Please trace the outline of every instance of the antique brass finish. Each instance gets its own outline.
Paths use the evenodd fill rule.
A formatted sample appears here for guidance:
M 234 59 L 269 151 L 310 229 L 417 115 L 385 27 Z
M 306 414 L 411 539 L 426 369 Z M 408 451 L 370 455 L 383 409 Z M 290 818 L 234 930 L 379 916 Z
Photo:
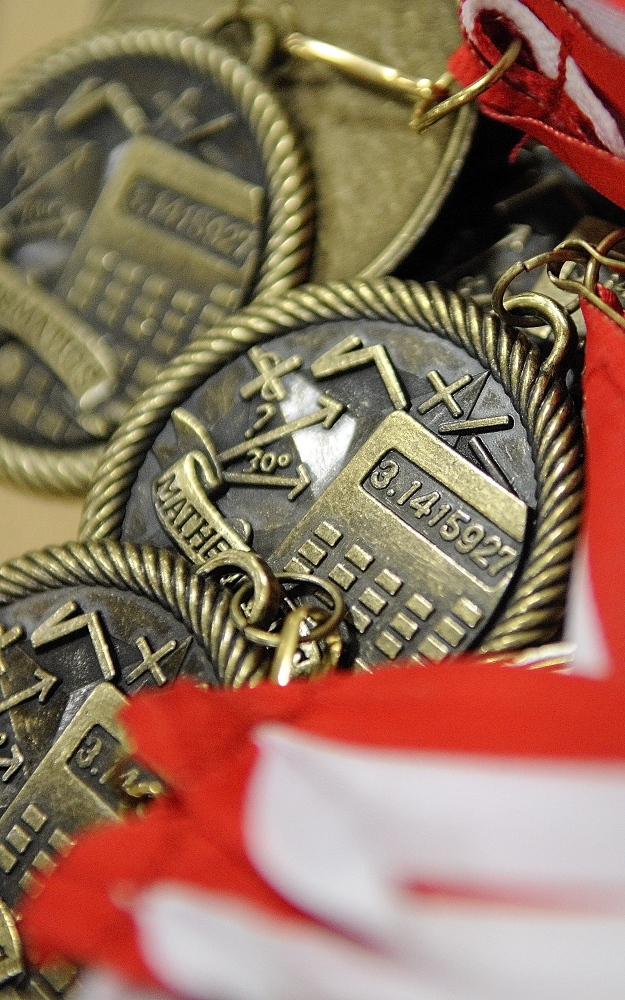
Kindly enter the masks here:
M 6 750 L 0 757 L 0 868 L 0 993 L 16 1000 L 63 995 L 76 970 L 35 969 L 24 961 L 12 908 L 21 892 L 37 889 L 39 879 L 71 845 L 75 830 L 137 806 L 163 789 L 159 781 L 128 757 L 129 749 L 116 715 L 128 696 L 148 686 L 159 688 L 183 673 L 205 684 L 255 683 L 271 670 L 271 657 L 236 630 L 230 617 L 231 591 L 193 573 L 185 559 L 155 548 L 107 542 L 85 546 L 75 542 L 34 552 L 0 566 L 0 692 L 1 738 Z
M 529 292 L 518 294 L 510 298 L 504 303 L 505 291 L 510 283 L 521 271 L 553 261 L 553 253 L 541 255 L 523 264 L 520 268 L 516 265 L 507 270 L 496 283 L 492 296 L 493 308 L 502 321 L 511 325 L 530 327 L 547 322 L 553 336 L 553 345 L 548 355 L 542 362 L 541 371 L 546 374 L 550 374 L 557 370 L 574 349 L 577 341 L 576 330 L 567 311 L 554 300 L 539 293 Z
M 613 321 L 625 329 L 625 317 L 602 300 L 595 291 L 599 276 L 599 269 L 602 264 L 620 273 L 625 273 L 625 263 L 606 256 L 614 247 L 625 240 L 625 229 L 617 229 L 602 240 L 596 248 L 595 252 L 589 254 L 585 272 L 583 286 L 578 292 L 608 315 Z
M 330 64 L 360 82 L 385 89 L 414 104 L 410 125 L 419 134 L 444 117 L 476 99 L 504 76 L 506 71 L 517 59 L 522 46 L 522 39 L 514 39 L 499 61 L 478 80 L 449 97 L 449 92 L 454 79 L 452 73 L 446 72 L 436 81 L 408 76 L 395 69 L 318 39 L 309 38 L 297 31 L 284 37 L 282 44 L 291 55 L 310 61 L 316 60 Z
M 307 641 L 316 642 L 327 637 L 331 633 L 335 631 L 345 614 L 345 607 L 343 597 L 339 589 L 331 581 L 312 575 L 297 574 L 284 572 L 276 574 L 276 578 L 285 583 L 305 585 L 320 591 L 331 601 L 331 610 L 324 615 L 322 621 L 314 627 L 307 637 Z M 250 583 L 246 581 L 232 598 L 230 613 L 235 624 L 248 640 L 262 646 L 278 649 L 281 643 L 281 633 L 276 631 L 271 632 L 257 628 L 251 624 L 249 618 L 244 614 L 242 606 L 249 593 Z
M 55 546 L 14 559 L 0 566 L 0 607 L 33 594 L 77 585 L 112 587 L 146 597 L 162 606 L 187 626 L 198 642 L 211 658 L 221 683 L 247 683 L 262 676 L 261 655 L 257 647 L 247 644 L 229 621 L 231 593 L 212 581 L 196 576 L 186 560 L 162 549 L 108 541 L 94 544 L 69 543 L 63 546 Z
M 10 1000 L 28 1000 L 32 996 L 61 997 L 70 986 L 78 970 L 72 966 L 34 969 L 22 956 L 18 925 L 10 908 L 21 893 L 37 888 L 39 872 L 54 867 L 56 856 L 63 856 L 73 843 L 72 835 L 80 828 L 99 821 L 116 819 L 117 813 L 108 787 L 93 780 L 88 768 L 76 767 L 79 755 L 87 756 L 96 739 L 109 752 L 111 762 L 120 759 L 130 751 L 126 737 L 116 715 L 127 700 L 113 685 L 104 682 L 92 692 L 19 791 L 0 819 L 0 849 L 5 860 L 4 869 L 11 868 L 2 880 L 0 910 L 0 939 L 3 945 L 3 956 L 0 962 L 0 982 Z M 12 833 L 15 829 L 23 832 L 22 851 L 11 850 Z
M 549 367 L 559 364 L 564 356 L 572 329 L 566 322 L 562 312 L 569 316 L 579 308 L 579 297 L 585 298 L 606 314 L 621 327 L 625 328 L 625 318 L 600 298 L 595 291 L 601 266 L 608 267 L 613 273 L 625 274 L 625 260 L 606 255 L 619 243 L 625 241 L 625 229 L 615 229 L 596 245 L 580 238 L 568 238 L 552 250 L 513 265 L 505 271 L 497 281 L 492 294 L 493 308 L 503 321 L 511 325 L 530 327 L 542 324 L 547 320 L 554 338 L 554 346 L 549 356 L 543 364 Z M 510 283 L 520 274 L 544 266 L 551 282 L 559 289 L 574 293 L 578 298 L 567 304 L 556 303 L 541 293 L 530 293 L 505 300 L 505 294 Z M 586 265 L 583 281 L 561 276 L 561 268 L 568 263 Z
M 293 32 L 285 37 L 282 43 L 287 52 L 294 56 L 311 61 L 317 60 L 328 63 L 358 81 L 384 89 L 412 103 L 415 107 L 411 124 L 422 114 L 424 107 L 441 100 L 448 95 L 453 78 L 447 71 L 435 82 L 425 78 L 419 79 L 404 75 L 397 70 L 320 40 L 310 38 L 298 32 Z
M 90 479 L 102 439 L 108 437 L 134 399 L 173 355 L 253 295 L 296 285 L 306 276 L 313 232 L 313 190 L 307 162 L 278 105 L 245 66 L 207 40 L 182 30 L 140 26 L 81 36 L 19 68 L 0 90 L 0 123 L 5 134 L 0 162 L 9 199 L 0 204 L 0 321 L 5 332 L 0 348 L 20 364 L 1 386 L 3 427 L 0 437 L 0 474 L 16 483 L 59 492 L 82 492 Z M 234 136 L 230 160 L 218 145 L 229 128 Z M 164 89 L 155 93 L 141 74 L 157 73 Z
M 250 41 L 249 52 L 246 59 L 247 65 L 257 73 L 262 74 L 270 70 L 279 47 L 277 28 L 273 21 L 257 7 L 234 0 L 230 7 L 226 7 L 204 20 L 199 27 L 200 34 L 210 37 L 217 35 L 222 29 L 230 27 L 239 22 L 245 22 L 250 32 Z
M 278 580 L 265 562 L 252 552 L 248 551 L 229 550 L 210 557 L 197 571 L 199 575 L 215 575 L 224 576 L 224 570 L 238 570 L 249 576 L 252 588 L 252 596 L 250 600 L 245 625 L 268 625 L 279 615 L 279 606 L 283 595 Z
M 427 96 L 423 99 L 421 105 L 416 105 L 410 125 L 419 133 L 425 130 L 448 114 L 473 101 L 501 79 L 509 68 L 517 59 L 522 47 L 522 40 L 518 38 L 512 41 L 508 48 L 495 65 L 478 80 L 445 99 L 439 98 L 436 94 L 436 84 L 433 88 L 432 97 Z
M 0 965 L 0 988 L 8 1000 L 29 1000 L 33 997 L 57 998 L 65 995 L 79 970 L 67 963 L 34 967 L 28 964 L 22 954 L 18 923 L 11 908 L 22 893 L 36 891 L 41 875 L 51 870 L 72 845 L 74 834 L 82 828 L 103 821 L 112 821 L 131 806 L 137 808 L 136 796 L 154 795 L 162 786 L 129 756 L 130 749 L 125 732 L 117 717 L 127 700 L 113 684 L 101 683 L 88 695 L 51 747 L 25 781 L 0 818 L 0 854 L 4 860 L 0 891 L 0 939 L 3 949 Z
M 216 32 L 212 37 L 246 60 L 249 52 L 255 69 L 261 71 L 306 139 L 314 170 L 318 211 L 317 239 L 312 274 L 315 281 L 349 280 L 357 276 L 369 278 L 390 272 L 427 230 L 449 190 L 465 156 L 476 117 L 473 107 L 465 106 L 421 137 L 406 127 L 406 109 L 385 90 L 365 85 L 325 65 L 292 58 L 267 66 L 268 54 L 279 39 L 295 31 L 387 66 L 399 67 L 401 76 L 437 80 L 445 70 L 446 60 L 460 42 L 456 0 L 368 0 L 362 3 L 335 4 L 334 0 L 292 0 L 287 6 L 280 0 L 183 0 L 173 9 L 169 0 L 101 0 L 101 22 L 117 25 L 135 19 L 178 17 L 189 27 L 199 25 Z
M 453 592 L 450 557 L 457 561 L 451 541 L 461 528 L 450 525 L 440 537 L 438 523 L 447 511 L 470 504 L 490 528 L 471 528 L 474 535 L 487 530 L 506 535 L 504 564 L 510 577 L 520 552 L 518 538 L 524 538 L 525 509 L 497 473 L 477 435 L 511 427 L 512 417 L 492 409 L 474 416 L 457 404 L 457 397 L 477 375 L 460 377 L 461 367 L 442 379 L 430 353 L 416 411 L 405 413 L 411 402 L 388 351 L 375 337 L 359 346 L 367 324 L 380 323 L 418 342 L 421 335 L 459 346 L 501 384 L 528 432 L 537 483 L 535 522 L 520 566 L 494 621 L 477 640 L 482 651 L 518 649 L 550 640 L 557 632 L 580 512 L 582 473 L 579 422 L 563 380 L 543 368 L 544 352 L 468 303 L 436 287 L 390 280 L 301 287 L 283 297 L 252 304 L 215 333 L 219 335 L 181 356 L 147 393 L 112 439 L 87 501 L 82 526 L 82 538 L 130 537 L 162 527 L 169 541 L 184 523 L 199 563 L 222 536 L 197 512 L 192 495 L 183 489 L 161 494 L 169 512 L 168 528 L 150 504 L 150 482 L 174 483 L 174 468 L 185 455 L 208 452 L 198 437 L 181 437 L 173 425 L 156 461 L 151 448 L 176 407 L 187 410 L 189 397 L 214 373 L 247 350 L 246 370 L 260 373 L 256 380 L 246 373 L 236 398 L 262 391 L 259 419 L 237 416 L 241 444 L 217 449 L 207 428 L 203 431 L 217 460 L 203 486 L 207 501 L 222 504 L 234 487 L 278 490 L 269 523 L 276 525 L 277 506 L 291 518 L 281 537 L 267 543 L 273 570 L 282 570 L 295 542 L 286 541 L 289 531 L 303 552 L 291 561 L 304 565 L 304 557 L 348 588 L 360 570 L 334 568 L 337 531 L 323 528 L 328 544 L 316 539 L 330 508 L 351 522 L 347 536 L 360 532 L 388 554 L 379 560 L 400 558 L 423 575 L 423 584 L 440 577 L 430 568 L 436 564 L 446 580 L 443 608 Z M 271 444 L 316 427 L 347 427 L 353 418 L 321 379 L 366 378 L 363 369 L 374 372 L 375 391 L 381 393 L 376 430 L 349 459 L 349 474 L 336 476 L 316 499 L 304 464 L 293 477 L 277 466 L 281 448 L 261 459 Z M 257 345 L 276 337 L 300 337 L 312 325 L 317 331 L 305 382 L 297 382 L 312 400 L 277 427 L 268 422 L 286 391 L 281 379 L 303 378 L 304 341 L 291 339 L 288 359 L 277 343 L 263 351 Z M 420 482 L 434 480 L 438 496 L 449 490 L 450 499 L 425 519 L 436 524 L 419 539 L 403 514 L 403 482 L 417 467 Z M 268 468 L 231 473 L 229 468 L 253 452 Z M 255 511 L 234 500 L 226 506 L 233 526 Z M 374 617 L 383 605 L 399 616 L 406 613 L 385 596 L 370 595 Z M 455 434 L 470 439 L 471 462 L 448 446 Z M 383 488 L 386 476 L 401 473 L 400 493 L 390 501 Z M 487 571 L 489 600 L 501 599 L 497 572 Z M 235 399 L 220 389 L 219 404 L 227 414 Z M 460 631 L 444 623 L 452 645 L 459 642 Z M 146 468 L 154 470 L 137 485 L 137 475 L 149 456 Z M 396 617 L 400 628 L 413 635 L 416 626 Z M 384 582 L 390 593 L 399 586 L 393 573 Z M 423 547 L 423 559 L 409 556 L 415 545 Z M 303 461 L 286 455 L 282 466 Z M 474 624 L 480 620 L 477 611 L 465 616 Z M 365 554 L 354 556 L 366 572 Z M 405 587 L 397 599 L 404 601 L 409 590 Z M 453 569 L 467 582 L 464 568 Z M 346 327 L 330 335 L 336 323 Z M 438 640 L 428 648 L 444 648 Z M 417 606 L 425 614 L 427 601 Z M 467 625 L 461 641 L 468 642 Z
M 338 629 L 324 636 L 324 650 L 322 655 L 315 660 L 311 656 L 304 668 L 296 661 L 296 653 L 317 645 L 308 637 L 302 636 L 302 628 L 307 626 L 308 619 L 322 625 L 328 613 L 321 608 L 302 605 L 293 608 L 287 616 L 281 629 L 280 642 L 275 651 L 268 679 L 281 686 L 285 686 L 295 677 L 303 677 L 310 678 L 322 676 L 338 664 L 342 650 L 343 643 Z

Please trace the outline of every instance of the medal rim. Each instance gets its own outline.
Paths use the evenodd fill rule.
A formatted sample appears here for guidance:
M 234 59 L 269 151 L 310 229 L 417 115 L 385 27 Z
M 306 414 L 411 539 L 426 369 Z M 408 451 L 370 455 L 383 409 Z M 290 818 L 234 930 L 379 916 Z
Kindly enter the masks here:
M 449 116 L 453 124 L 436 170 L 432 174 L 429 184 L 412 210 L 408 208 L 406 217 L 393 237 L 365 264 L 349 280 L 360 278 L 368 280 L 389 274 L 422 239 L 438 214 L 451 191 L 464 164 L 473 139 L 478 120 L 478 110 L 474 104 L 466 104 Z M 98 11 L 99 20 L 106 25 L 119 24 L 146 14 L 124 14 L 120 0 L 112 0 L 112 2 L 101 2 Z M 197 25 L 189 13 L 177 12 L 176 18 L 178 25 Z M 310 280 L 320 284 L 335 280 L 317 272 L 314 261 Z M 302 120 L 302 126 L 306 127 L 309 122 Z M 456 44 L 460 44 L 461 39 L 459 35 Z M 279 98 L 279 86 L 277 92 Z
M 108 540 L 86 544 L 76 542 L 44 548 L 10 560 L 0 565 L 0 608 L 34 595 L 70 587 L 101 587 L 129 592 L 154 602 L 185 626 L 209 659 L 213 661 L 222 683 L 241 684 L 258 682 L 265 674 L 261 661 L 266 651 L 248 641 L 232 626 L 229 613 L 231 593 L 205 577 L 198 577 L 187 560 L 169 550 Z M 16 995 L 25 1000 L 30 991 L 14 987 Z M 133 697 L 125 694 L 111 681 L 125 698 Z
M 252 346 L 317 323 L 353 319 L 378 319 L 428 330 L 464 349 L 500 382 L 512 400 L 527 433 L 535 468 L 537 495 L 535 522 L 523 565 L 476 649 L 491 653 L 537 646 L 553 639 L 561 624 L 569 572 L 581 515 L 583 492 L 583 450 L 580 418 L 562 376 L 541 372 L 543 353 L 522 334 L 504 327 L 494 315 L 483 315 L 478 305 L 432 283 L 427 285 L 390 278 L 301 286 L 280 297 L 255 301 L 172 362 L 140 398 L 110 440 L 84 504 L 80 533 L 82 540 L 120 537 L 128 497 L 143 461 L 174 409 L 211 375 Z
M 0 565 L 0 609 L 30 596 L 69 587 L 102 587 L 126 591 L 154 602 L 185 626 L 213 664 L 222 685 L 253 683 L 264 675 L 263 648 L 245 640 L 241 632 L 232 625 L 229 612 L 232 593 L 207 577 L 197 574 L 194 566 L 183 556 L 164 548 L 108 539 L 103 541 L 74 542 L 46 547 L 9 560 Z
M 476 108 L 469 103 L 456 112 L 454 124 L 442 157 L 429 185 L 415 208 L 397 234 L 377 256 L 356 276 L 368 280 L 389 274 L 420 241 L 425 235 L 437 216 L 456 182 L 457 177 L 463 166 L 472 142 L 478 118 Z
M 0 117 L 36 94 L 38 90 L 63 74 L 87 64 L 122 56 L 159 57 L 184 64 L 215 80 L 233 99 L 255 137 L 266 173 L 265 195 L 267 202 L 266 235 L 256 284 L 250 296 L 286 291 L 305 280 L 312 254 L 314 234 L 314 191 L 311 168 L 304 148 L 275 97 L 246 65 L 214 42 L 187 29 L 160 23 L 83 31 L 23 62 L 0 82 Z M 0 478 L 22 487 L 62 494 L 84 493 L 89 485 L 105 444 L 97 444 L 68 449 L 23 444 L 4 434 L 0 434 Z

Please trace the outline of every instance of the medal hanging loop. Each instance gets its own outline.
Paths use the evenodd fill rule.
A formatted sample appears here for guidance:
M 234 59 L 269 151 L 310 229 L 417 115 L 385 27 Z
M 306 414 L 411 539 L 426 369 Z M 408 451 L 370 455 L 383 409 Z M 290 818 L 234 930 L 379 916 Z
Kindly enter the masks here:
M 268 626 L 278 615 L 283 594 L 280 584 L 267 564 L 253 552 L 230 549 L 212 557 L 196 571 L 201 575 L 216 575 L 223 578 L 225 571 L 234 570 L 236 578 L 240 579 L 241 572 L 250 577 L 246 586 L 252 586 L 252 597 L 249 603 L 247 622 L 250 626 Z
M 217 576 L 222 584 L 239 585 L 231 601 L 229 614 L 232 623 L 249 642 L 275 651 L 272 661 L 264 667 L 269 680 L 284 686 L 296 675 L 317 676 L 335 667 L 340 659 L 343 643 L 338 628 L 345 615 L 345 605 L 341 592 L 332 582 L 313 576 L 282 573 L 275 575 L 265 561 L 253 551 L 229 549 L 212 557 L 197 571 L 198 575 Z M 318 596 L 322 591 L 325 607 L 307 604 L 295 605 L 282 587 L 282 583 L 315 588 Z M 284 613 L 284 602 L 289 610 Z
M 318 607 L 300 605 L 293 608 L 286 617 L 280 632 L 280 641 L 275 650 L 269 674 L 269 680 L 283 687 L 293 679 L 296 668 L 296 657 L 298 650 L 305 655 L 307 649 L 317 645 L 309 637 L 302 637 L 302 629 L 307 628 L 309 619 L 327 629 L 328 612 Z M 324 650 L 315 663 L 313 657 L 309 655 L 306 673 L 307 678 L 322 676 L 338 664 L 342 650 L 342 640 L 338 629 L 333 629 L 324 636 Z M 301 665 L 297 664 L 297 673 L 302 674 Z
M 506 291 L 511 282 L 523 272 L 552 263 L 559 262 L 563 263 L 572 259 L 578 260 L 577 256 L 571 257 L 571 249 L 557 249 L 537 256 L 527 261 L 517 263 L 505 271 L 496 284 L 492 294 L 492 306 L 499 318 L 508 326 L 529 328 L 547 323 L 551 329 L 553 337 L 553 347 L 542 363 L 540 371 L 544 374 L 552 374 L 567 358 L 577 340 L 576 328 L 566 309 L 549 297 L 535 292 L 525 292 L 512 296 L 504 301 Z
M 509 267 L 500 277 L 496 283 L 491 296 L 493 309 L 505 323 L 515 326 L 532 327 L 542 325 L 542 320 L 532 314 L 526 315 L 512 315 L 510 310 L 521 307 L 516 301 L 516 297 L 504 301 L 505 294 L 512 282 L 521 274 L 546 266 L 550 278 L 557 286 L 577 293 L 581 283 L 555 278 L 552 267 L 571 262 L 586 264 L 591 246 L 580 241 L 567 241 L 553 250 L 545 252 L 523 261 L 519 261 Z M 578 303 L 561 307 L 569 314 L 577 310 Z
M 332 582 L 312 575 L 280 573 L 275 576 L 279 581 L 311 586 L 326 593 L 326 600 L 331 600 L 331 608 L 320 624 L 315 627 L 308 637 L 309 642 L 323 639 L 337 628 L 345 614 L 345 607 L 341 592 Z M 230 612 L 233 622 L 244 634 L 248 640 L 271 648 L 277 648 L 280 642 L 280 635 L 278 631 L 269 631 L 257 628 L 251 624 L 249 616 L 244 613 L 242 605 L 252 584 L 246 581 L 233 597 Z
M 565 240 L 552 250 L 513 265 L 498 279 L 492 294 L 493 309 L 507 325 L 529 327 L 539 325 L 542 321 L 534 316 L 535 304 L 523 305 L 522 296 L 515 296 L 504 301 L 506 291 L 511 282 L 522 273 L 545 266 L 549 278 L 557 288 L 585 298 L 608 316 L 621 327 L 625 329 L 625 317 L 602 299 L 596 292 L 600 267 L 606 267 L 619 274 L 625 274 L 625 259 L 608 255 L 618 243 L 625 242 L 625 227 L 611 232 L 596 246 L 584 240 L 573 238 Z M 585 269 L 583 280 L 561 276 L 562 266 L 570 262 L 583 265 Z M 579 307 L 579 299 L 561 307 L 569 315 L 573 314 Z M 529 315 L 512 314 L 511 309 L 529 309 Z M 546 296 L 538 296 L 534 293 L 526 293 L 550 301 Z
M 475 100 L 500 80 L 517 59 L 522 47 L 522 42 L 521 38 L 515 38 L 495 65 L 476 81 L 445 99 L 434 96 L 429 102 L 425 101 L 421 106 L 416 104 L 410 126 L 420 133 L 424 131 L 442 118 L 466 104 Z
M 231 7 L 215 14 L 203 22 L 198 32 L 212 38 L 224 29 L 240 24 L 245 26 L 250 35 L 250 49 L 245 61 L 252 70 L 261 75 L 267 72 L 275 60 L 276 55 L 280 48 L 278 32 L 275 24 L 261 9 L 235 0 Z
M 625 229 L 621 228 L 611 232 L 596 246 L 580 239 L 571 239 L 564 241 L 553 251 L 540 256 L 546 258 L 547 274 L 554 285 L 562 290 L 575 293 L 579 297 L 583 297 L 607 315 L 621 327 L 625 329 L 625 317 L 602 299 L 596 292 L 599 276 L 599 270 L 603 266 L 619 274 L 625 274 L 625 259 L 608 255 L 618 243 L 625 242 Z M 586 265 L 583 280 L 561 277 L 561 266 L 567 260 Z M 575 312 L 579 307 L 579 300 L 566 307 L 569 313 Z M 531 262 L 527 261 L 524 266 L 529 271 Z
M 601 265 L 607 266 L 621 274 L 625 273 L 625 261 L 619 261 L 612 257 L 605 256 L 618 244 L 625 241 L 625 229 L 621 228 L 609 234 L 597 245 L 595 253 L 591 254 L 587 262 L 581 294 L 605 313 L 622 328 L 625 328 L 625 317 L 600 298 L 595 291 L 598 283 L 599 271 Z
M 311 575 L 280 573 L 275 576 L 277 581 L 315 588 L 324 593 L 324 602 L 330 602 L 330 608 L 308 605 L 294 605 L 286 598 L 290 608 L 279 627 L 276 621 L 265 630 L 252 624 L 249 609 L 246 615 L 244 607 L 249 591 L 255 586 L 251 580 L 244 582 L 233 597 L 230 607 L 230 616 L 235 627 L 240 630 L 248 641 L 275 651 L 268 669 L 268 678 L 283 687 L 296 675 L 317 676 L 326 672 L 337 665 L 342 652 L 342 641 L 338 628 L 345 614 L 344 600 L 339 589 L 330 581 Z M 306 664 L 304 668 L 296 661 L 298 652 Z M 323 643 L 323 650 L 312 651 L 318 643 Z M 259 557 L 253 556 L 260 564 L 264 565 Z M 313 628 L 309 627 L 308 622 L 313 621 Z M 307 629 L 307 634 L 301 634 Z

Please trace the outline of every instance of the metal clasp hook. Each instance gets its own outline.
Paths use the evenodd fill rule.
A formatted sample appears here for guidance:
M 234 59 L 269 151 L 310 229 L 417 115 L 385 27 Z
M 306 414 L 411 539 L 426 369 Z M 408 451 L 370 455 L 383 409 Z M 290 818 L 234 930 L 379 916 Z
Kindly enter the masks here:
M 600 298 L 596 291 L 600 267 L 604 266 L 619 274 L 625 274 L 625 261 L 606 255 L 618 244 L 625 241 L 625 228 L 620 228 L 611 232 L 595 246 L 581 240 L 566 240 L 560 247 L 585 254 L 585 270 L 582 282 L 571 279 L 564 279 L 552 272 L 555 261 L 548 264 L 547 271 L 551 281 L 558 287 L 573 292 L 586 299 L 607 315 L 616 323 L 625 329 L 625 317 Z
M 429 107 L 447 96 L 454 79 L 451 73 L 445 72 L 436 82 L 426 78 L 418 79 L 402 73 L 398 70 L 334 45 L 307 36 L 299 32 L 292 32 L 283 39 L 282 44 L 286 51 L 293 56 L 310 61 L 320 61 L 331 65 L 360 82 L 387 90 L 413 104 L 414 110 L 411 125 Z
M 514 39 L 499 61 L 478 80 L 450 96 L 450 89 L 454 81 L 453 75 L 446 71 L 436 82 L 426 78 L 418 79 L 401 73 L 396 69 L 357 55 L 349 51 L 293 31 L 281 43 L 291 55 L 308 60 L 329 63 L 348 75 L 367 84 L 382 87 L 413 103 L 413 112 L 409 126 L 420 133 L 445 116 L 474 100 L 500 79 L 517 58 L 522 46 L 522 39 Z
M 521 38 L 515 38 L 495 65 L 476 81 L 443 100 L 434 97 L 429 103 L 425 102 L 420 106 L 415 106 L 410 126 L 420 133 L 445 116 L 477 98 L 501 79 L 509 68 L 517 59 L 522 47 L 522 42 Z
M 506 325 L 529 328 L 547 323 L 553 332 L 553 345 L 549 354 L 541 364 L 541 373 L 552 374 L 555 369 L 561 365 L 576 340 L 576 329 L 569 315 L 569 311 L 547 296 L 534 292 L 527 292 L 515 295 L 505 300 L 505 294 L 511 282 L 523 272 L 528 272 L 536 268 L 558 262 L 563 263 L 576 258 L 571 256 L 571 249 L 558 247 L 551 251 L 543 253 L 525 261 L 518 262 L 507 269 L 497 282 L 492 292 L 492 305 L 495 312 Z

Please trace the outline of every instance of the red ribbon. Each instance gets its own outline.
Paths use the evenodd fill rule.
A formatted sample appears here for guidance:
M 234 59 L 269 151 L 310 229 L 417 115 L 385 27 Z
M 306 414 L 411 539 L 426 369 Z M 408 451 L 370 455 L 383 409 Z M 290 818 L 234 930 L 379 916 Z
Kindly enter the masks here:
M 449 60 L 449 67 L 463 86 L 473 83 L 497 62 L 513 37 L 522 37 L 525 43 L 520 57 L 499 82 L 486 91 L 479 100 L 480 107 L 490 117 L 512 125 L 542 142 L 592 186 L 615 203 L 625 208 L 625 157 L 600 138 L 599 115 L 578 102 L 569 83 L 572 74 L 580 81 L 579 85 L 589 97 L 618 131 L 625 112 L 625 58 L 621 52 L 608 46 L 577 13 L 555 0 L 500 0 L 493 9 L 488 0 L 464 0 L 461 6 L 472 14 L 478 11 L 468 30 L 463 26 L 463 43 Z M 549 34 L 558 52 L 558 73 L 552 77 L 539 68 L 536 58 L 544 32 L 528 30 L 526 35 L 511 15 L 518 15 L 519 7 L 529 11 Z M 618 3 L 608 8 L 622 23 L 625 37 L 625 5 Z M 592 9 L 601 9 L 601 4 L 593 0 Z

